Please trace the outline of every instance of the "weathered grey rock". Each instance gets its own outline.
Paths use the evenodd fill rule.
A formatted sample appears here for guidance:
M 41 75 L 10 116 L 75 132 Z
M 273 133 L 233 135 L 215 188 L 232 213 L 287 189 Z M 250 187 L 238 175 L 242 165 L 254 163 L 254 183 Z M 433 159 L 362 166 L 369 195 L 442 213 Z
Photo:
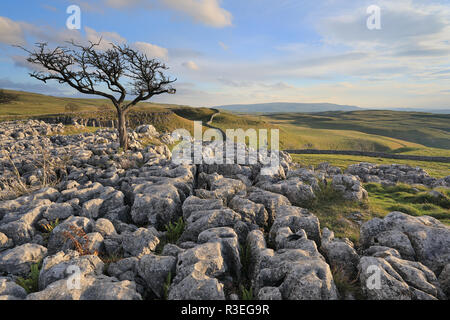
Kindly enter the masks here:
M 240 221 L 240 215 L 232 210 L 227 208 L 223 209 L 209 210 L 193 212 L 186 221 L 186 227 L 179 241 L 196 241 L 199 234 L 203 231 L 211 228 L 222 227 L 231 227 L 238 221 Z
M 231 274 L 234 278 L 239 279 L 241 267 L 239 245 L 238 237 L 235 231 L 231 228 L 225 227 L 219 228 L 213 228 L 206 230 L 199 234 L 198 239 L 198 243 L 217 242 L 221 244 L 221 253 L 227 267 Z
M 0 232 L 0 252 L 1 252 L 12 247 L 13 245 L 13 244 L 12 240 L 8 238 L 5 234 Z
M 216 278 L 211 278 L 200 272 L 195 271 L 191 274 L 190 274 L 181 281 L 175 285 L 171 286 L 168 299 L 171 300 L 225 300 L 225 297 L 223 289 L 223 285 Z
M 320 231 L 320 223 L 317 217 L 309 212 L 308 210 L 297 207 L 291 206 L 283 206 L 278 206 L 275 210 L 276 214 L 276 218 L 272 226 L 270 231 L 270 235 L 271 239 L 274 239 L 279 228 L 289 227 L 293 233 L 297 232 L 301 229 L 305 230 L 305 231 L 308 236 L 308 238 L 314 240 L 316 244 L 320 245 L 321 238 Z
M 176 274 L 169 292 L 169 300 L 182 300 L 186 299 L 201 300 L 224 300 L 225 296 L 223 290 L 223 285 L 216 278 L 226 275 L 227 269 L 222 254 L 221 242 L 209 242 L 184 251 L 179 254 L 176 269 Z
M 93 254 L 102 254 L 104 251 L 104 239 L 102 235 L 97 232 L 93 232 L 86 235 L 86 239 L 87 245 L 85 245 L 85 249 L 89 252 Z
M 174 277 L 176 267 L 176 263 L 177 259 L 171 256 L 158 256 L 151 254 L 149 254 L 144 256 L 140 259 L 137 267 L 137 271 L 140 276 L 144 279 L 148 287 L 158 299 L 164 298 L 164 286 L 167 280 L 170 272 L 171 277 Z
M 447 264 L 442 271 L 439 276 L 438 280 L 441 288 L 447 296 L 448 297 L 450 297 L 450 264 Z
M 269 214 L 269 223 L 273 222 L 276 217 L 276 208 L 280 206 L 286 205 L 288 206 L 292 204 L 289 201 L 285 196 L 271 192 L 259 189 L 252 189 L 248 195 L 248 199 L 256 203 L 259 203 L 264 205 L 266 209 Z
M 46 210 L 43 214 L 43 217 L 49 220 L 50 221 L 54 221 L 58 219 L 61 221 L 73 215 L 74 215 L 74 209 L 71 203 L 67 202 L 65 203 L 52 203 Z
M 80 289 L 72 288 L 68 288 L 67 281 L 65 279 L 57 281 L 51 284 L 45 289 L 27 296 L 27 300 L 141 300 L 142 298 L 140 294 L 136 291 L 136 284 L 127 280 L 123 281 L 119 281 L 116 279 L 102 275 L 95 277 L 89 276 L 81 278 Z
M 262 227 L 266 226 L 268 222 L 268 215 L 267 211 L 264 206 L 265 205 L 255 203 L 251 201 L 240 196 L 235 196 L 229 203 L 229 207 L 235 211 L 241 214 L 242 220 L 245 222 L 256 224 Z
M 104 200 L 99 198 L 97 199 L 93 199 L 86 201 L 83 205 L 81 215 L 88 218 L 92 219 L 96 219 L 99 218 L 100 209 L 102 205 Z
M 122 244 L 125 256 L 130 256 L 141 257 L 145 255 L 149 254 L 154 251 L 156 247 L 159 243 L 156 230 L 151 230 L 143 228 L 139 228 L 138 230 L 132 233 L 127 232 L 123 234 L 123 239 Z
M 39 288 L 43 290 L 52 283 L 62 279 L 67 279 L 78 272 L 81 277 L 85 277 L 88 275 L 102 275 L 104 264 L 98 256 L 92 255 L 80 256 L 78 252 L 69 250 L 66 252 L 61 251 L 54 255 L 46 257 L 43 262 L 39 277 Z
M 225 275 L 227 268 L 221 252 L 221 244 L 218 242 L 209 242 L 211 243 L 206 243 L 185 251 L 179 255 L 176 270 L 176 276 L 173 283 L 177 283 L 195 271 L 201 272 L 207 275 L 207 276 L 216 278 Z
M 261 301 L 268 300 L 282 300 L 282 296 L 280 290 L 276 287 L 264 287 L 260 289 L 258 293 L 258 300 L 263 300 Z
M 369 163 L 360 163 L 349 166 L 346 172 L 360 177 L 365 182 L 374 182 L 386 184 L 392 184 L 394 185 L 398 182 L 414 185 L 415 184 L 422 184 L 430 187 L 449 186 L 450 179 L 447 177 L 439 180 L 430 176 L 426 171 L 418 167 L 415 168 L 405 165 L 394 164 L 390 165 L 377 165 Z
M 4 277 L 0 277 L 0 296 L 11 296 L 8 300 L 12 298 L 13 297 L 19 300 L 20 299 L 25 299 L 27 295 L 27 294 L 24 288 L 20 286 L 10 279 Z
M 109 275 L 114 277 L 120 280 L 124 280 L 135 281 L 137 272 L 137 266 L 139 262 L 139 259 L 135 257 L 131 257 L 127 258 L 123 258 L 116 262 L 113 262 L 109 265 L 107 270 Z
M 283 299 L 294 300 L 331 300 L 338 299 L 338 293 L 329 267 L 324 260 L 318 256 L 311 256 L 308 252 L 298 249 L 284 249 L 276 252 L 273 256 L 262 260 L 260 266 L 260 270 L 256 280 L 257 291 L 264 287 L 278 287 Z
M 45 210 L 50 203 L 49 200 L 42 200 L 37 207 L 32 208 L 27 210 L 23 213 L 18 214 L 14 212 L 10 213 L 10 215 L 5 215 L 2 220 L 0 226 L 0 231 L 13 240 L 15 245 L 18 245 L 30 242 L 33 238 L 35 234 L 35 229 L 33 225 L 40 219 L 41 219 L 43 211 Z
M 342 273 L 347 279 L 352 280 L 356 278 L 357 274 L 357 267 L 359 263 L 359 256 L 355 250 L 352 242 L 346 238 L 342 239 L 338 239 L 334 237 L 334 232 L 330 231 L 328 228 L 324 228 L 322 234 L 321 251 L 324 255 L 329 263 L 332 270 L 334 269 Z
M 143 134 L 149 136 L 155 136 L 159 135 L 159 134 L 155 128 L 154 126 L 150 125 L 140 125 L 142 126 L 138 126 L 135 131 L 138 133 Z
M 415 262 L 401 259 L 391 256 L 384 258 L 398 273 L 407 284 L 415 289 L 423 292 L 437 298 L 446 299 L 440 287 L 437 279 L 433 272 L 425 266 L 419 262 Z
M 399 252 L 395 249 L 387 247 L 381 246 L 371 246 L 371 247 L 365 250 L 364 251 L 364 255 L 367 256 L 371 256 L 375 257 L 384 258 L 391 255 L 398 258 L 402 258 Z
M 47 253 L 47 248 L 40 245 L 34 244 L 25 244 L 18 246 L 0 253 L 0 272 L 2 272 L 22 276 L 26 276 L 29 274 L 30 270 L 32 264 L 37 263 L 45 257 Z
M 331 185 L 333 189 L 342 193 L 344 199 L 352 201 L 360 201 L 368 198 L 368 194 L 366 190 L 362 186 L 361 182 L 357 176 L 349 175 L 338 175 L 334 176 L 332 180 Z
M 362 290 L 369 300 L 416 300 L 445 298 L 438 284 L 436 277 L 433 272 L 419 262 L 414 262 L 400 259 L 389 254 L 386 258 L 372 257 L 361 257 L 358 267 L 360 274 L 360 281 Z
M 383 219 L 375 218 L 362 225 L 360 235 L 360 240 L 363 247 L 368 247 L 377 241 L 381 234 L 381 239 L 385 244 L 389 244 L 399 251 L 404 259 L 412 258 L 411 246 L 414 250 L 416 260 L 421 262 L 428 267 L 438 276 L 446 264 L 450 263 L 450 228 L 446 226 L 434 218 L 425 216 L 419 217 L 413 217 L 403 213 L 397 212 L 392 212 Z M 405 235 L 409 240 L 411 247 L 410 247 L 405 237 Z M 399 239 L 398 243 L 393 240 Z M 404 236 L 399 234 L 403 232 Z M 392 233 L 384 233 L 388 231 Z
M 221 209 L 225 206 L 223 206 L 223 201 L 220 199 L 202 199 L 195 196 L 190 196 L 184 201 L 182 206 L 183 216 L 184 220 L 187 220 L 193 212 L 208 210 Z
M 48 249 L 51 254 L 55 253 L 62 250 L 69 249 L 74 249 L 74 244 L 71 238 L 72 237 L 77 240 L 81 244 L 85 244 L 85 239 L 83 239 L 82 232 L 85 235 L 92 231 L 92 224 L 91 220 L 85 217 L 70 217 L 64 221 L 54 228 L 50 236 L 48 244 Z M 70 233 L 71 237 L 68 236 Z
M 124 232 L 123 235 L 113 235 L 106 237 L 103 242 L 105 253 L 109 256 L 122 256 L 123 254 L 123 249 L 122 245 L 123 237 L 128 232 Z
M 318 250 L 317 252 L 317 247 L 314 241 L 308 239 L 305 232 L 302 228 L 294 234 L 289 227 L 278 228 L 274 241 L 277 250 L 286 249 L 301 249 L 307 252 L 313 256 L 319 255 Z
M 302 181 L 297 177 L 281 181 L 275 184 L 271 182 L 266 182 L 263 184 L 258 184 L 257 186 L 265 190 L 272 192 L 281 194 L 287 197 L 292 204 L 299 206 L 307 206 L 311 204 L 315 197 L 313 186 Z M 317 183 L 315 180 L 315 186 Z
M 247 239 L 246 245 L 250 251 L 251 261 L 248 272 L 251 279 L 255 279 L 259 272 L 261 262 L 268 257 L 272 257 L 274 255 L 274 251 L 272 249 L 268 249 L 266 243 L 263 232 L 259 230 L 253 230 L 248 234 Z
M 141 189 L 135 188 L 136 192 L 141 192 L 143 193 L 136 194 L 131 211 L 131 217 L 136 224 L 142 224 L 149 223 L 157 227 L 162 227 L 171 221 L 175 220 L 181 206 L 179 195 L 177 189 L 171 185 L 161 185 L 151 184 L 142 187 Z
M 176 246 L 178 245 L 170 244 L 170 243 L 165 245 L 161 254 L 164 256 L 172 256 L 176 258 L 177 258 L 179 254 L 185 251 L 185 249 L 181 249 L 183 248 Z
M 102 218 L 101 218 L 96 221 L 94 226 L 93 228 L 93 232 L 97 232 L 101 234 L 103 237 L 108 236 L 115 235 L 116 233 L 114 226 L 111 222 L 110 220 Z

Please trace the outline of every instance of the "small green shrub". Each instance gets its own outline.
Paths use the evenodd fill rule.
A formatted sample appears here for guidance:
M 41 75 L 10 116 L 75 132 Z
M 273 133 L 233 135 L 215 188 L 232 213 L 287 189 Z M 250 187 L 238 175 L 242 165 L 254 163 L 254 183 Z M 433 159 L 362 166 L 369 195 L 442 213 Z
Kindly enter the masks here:
M 45 225 L 43 225 L 43 229 L 44 229 L 46 233 L 51 233 L 54 229 L 55 227 L 59 225 L 59 219 L 57 218 L 56 220 Z
M 250 246 L 246 245 L 240 245 L 240 259 L 242 267 L 242 273 L 247 276 L 250 270 L 251 262 L 251 251 Z
M 255 300 L 255 298 L 253 294 L 253 289 L 251 287 L 248 289 L 246 289 L 242 284 L 240 287 L 241 294 L 241 298 L 242 300 L 246 300 L 250 301 L 251 300 Z
M 181 236 L 185 228 L 185 223 L 182 217 L 180 217 L 175 223 L 169 222 L 169 223 L 166 227 L 166 239 L 167 243 L 176 243 Z
M 39 291 L 38 281 L 39 279 L 40 270 L 39 265 L 40 267 L 40 262 L 31 265 L 30 275 L 26 278 L 20 277 L 16 279 L 16 283 L 24 288 L 28 294 Z
M 169 291 L 172 280 L 172 276 L 170 270 L 166 278 L 164 285 L 163 284 L 164 299 L 167 300 L 168 298 Z
M 331 183 L 326 183 L 320 182 L 319 185 L 319 189 L 314 192 L 316 198 L 312 201 L 311 205 L 306 207 L 313 208 L 319 208 L 323 206 L 324 204 L 335 203 L 340 203 L 344 202 L 344 200 L 342 196 L 342 193 L 336 190 L 332 187 Z

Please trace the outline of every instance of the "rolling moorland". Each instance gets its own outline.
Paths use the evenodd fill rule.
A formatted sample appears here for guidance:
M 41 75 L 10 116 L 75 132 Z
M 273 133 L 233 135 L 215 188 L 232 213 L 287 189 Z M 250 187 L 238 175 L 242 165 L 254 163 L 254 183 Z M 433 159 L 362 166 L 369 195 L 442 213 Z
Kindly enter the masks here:
M 280 149 L 354 150 L 430 156 L 450 156 L 450 114 L 431 114 L 412 112 L 382 111 L 365 111 L 306 113 L 239 114 L 220 110 L 210 124 L 221 129 L 252 128 L 280 129 Z M 31 117 L 54 116 L 66 113 L 65 106 L 69 103 L 75 103 L 79 109 L 71 116 L 102 119 L 114 119 L 115 115 L 111 105 L 101 99 L 82 99 L 53 97 L 33 93 L 5 90 L 16 97 L 12 102 L 0 104 L 0 120 L 22 119 Z M 207 123 L 218 110 L 210 108 L 195 108 L 187 106 L 150 103 L 139 103 L 130 114 L 130 119 L 135 114 L 152 114 L 150 120 L 157 130 L 170 132 L 178 128 L 185 128 L 193 132 L 193 120 Z M 99 112 L 98 108 L 103 105 L 109 106 L 110 110 Z

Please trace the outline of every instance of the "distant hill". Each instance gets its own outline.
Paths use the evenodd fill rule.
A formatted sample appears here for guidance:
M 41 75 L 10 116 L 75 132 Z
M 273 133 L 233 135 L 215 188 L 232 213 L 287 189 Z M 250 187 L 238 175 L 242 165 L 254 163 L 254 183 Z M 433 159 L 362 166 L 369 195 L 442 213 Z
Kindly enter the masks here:
M 238 113 L 314 113 L 336 111 L 348 111 L 375 110 L 385 110 L 409 112 L 421 112 L 439 114 L 450 114 L 450 109 L 437 109 L 415 108 L 371 108 L 371 109 L 354 106 L 333 104 L 331 103 L 263 103 L 259 104 L 240 104 L 217 106 L 215 108 Z
M 421 112 L 439 114 L 450 114 L 450 109 L 434 109 L 416 108 L 391 108 L 393 109 L 388 109 L 391 110 L 395 111 L 412 112 Z
M 252 113 L 279 113 L 283 112 L 306 113 L 334 111 L 351 111 L 364 110 L 358 107 L 345 105 L 340 105 L 328 103 L 263 103 L 261 104 L 242 104 L 228 105 L 218 106 L 215 108 L 225 110 L 233 112 Z

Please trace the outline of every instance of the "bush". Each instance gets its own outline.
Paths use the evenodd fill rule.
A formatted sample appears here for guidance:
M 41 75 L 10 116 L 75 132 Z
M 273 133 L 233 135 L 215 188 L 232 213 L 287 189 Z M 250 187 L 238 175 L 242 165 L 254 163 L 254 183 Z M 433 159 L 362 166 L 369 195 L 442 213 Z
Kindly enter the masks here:
M 166 227 L 166 239 L 167 243 L 176 243 L 181 236 L 183 232 L 185 227 L 185 223 L 182 217 L 180 217 L 178 221 L 174 223 L 170 222 L 169 223 Z
M 24 288 L 28 294 L 39 291 L 39 288 L 38 283 L 40 271 L 39 267 L 40 263 L 36 263 L 36 264 L 31 265 L 30 275 L 26 278 L 20 277 L 16 279 L 16 283 Z
M 251 287 L 248 289 L 241 285 L 240 287 L 241 295 L 241 299 L 244 300 L 255 300 L 255 298 L 253 294 L 253 291 Z
M 168 297 L 170 286 L 172 282 L 172 275 L 170 271 L 169 272 L 163 286 L 164 298 L 166 300 L 168 300 Z
M 80 111 L 81 107 L 78 105 L 74 103 L 71 102 L 69 103 L 65 106 L 65 111 L 68 112 L 72 113 Z

